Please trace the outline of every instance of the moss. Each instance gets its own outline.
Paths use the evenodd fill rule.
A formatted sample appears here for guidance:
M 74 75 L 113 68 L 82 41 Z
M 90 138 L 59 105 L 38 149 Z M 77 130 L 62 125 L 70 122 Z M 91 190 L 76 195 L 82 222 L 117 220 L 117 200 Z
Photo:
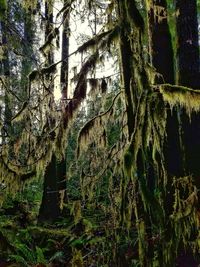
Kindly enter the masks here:
M 135 26 L 138 27 L 143 33 L 144 29 L 144 22 L 143 18 L 138 9 L 136 5 L 135 1 L 130 1 L 126 0 L 125 2 L 126 7 L 126 11 L 128 16 L 127 16 L 129 20 L 132 25 L 133 28 Z
M 169 104 L 171 108 L 178 106 L 184 108 L 189 116 L 190 116 L 192 112 L 199 112 L 200 110 L 200 94 L 198 90 L 194 90 L 190 88 L 181 86 L 175 86 L 168 84 L 164 84 L 159 86 L 158 87 L 162 95 L 165 102 Z
M 128 149 L 126 151 L 124 155 L 124 172 L 128 179 L 130 179 L 132 176 L 134 161 L 135 156 L 133 147 L 131 144 Z
M 77 250 L 75 247 L 73 250 L 73 257 L 71 263 L 72 267 L 84 267 L 83 259 L 81 250 Z

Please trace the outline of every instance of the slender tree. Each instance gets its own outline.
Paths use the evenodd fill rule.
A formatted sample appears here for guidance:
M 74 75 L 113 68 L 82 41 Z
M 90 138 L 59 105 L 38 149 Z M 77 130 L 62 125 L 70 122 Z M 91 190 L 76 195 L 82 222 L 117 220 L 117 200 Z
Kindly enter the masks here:
M 61 75 L 60 80 L 61 86 L 62 100 L 65 101 L 68 97 L 68 81 L 69 63 L 69 39 L 70 29 L 69 20 L 70 14 L 69 9 L 66 9 L 63 14 L 63 22 L 62 39 L 61 58 L 62 62 L 61 67 Z M 69 1 L 64 0 L 64 6 L 66 6 L 68 2 Z
M 1 35 L 2 37 L 3 54 L 1 60 L 1 83 L 2 87 L 4 90 L 4 96 L 5 100 L 4 107 L 4 125 L 2 131 L 2 142 L 5 143 L 8 139 L 5 137 L 11 136 L 11 120 L 12 116 L 11 105 L 11 100 L 8 91 L 10 87 L 10 64 L 9 60 L 8 39 L 8 33 L 7 24 L 9 20 L 9 12 L 8 10 L 4 12 L 4 17 L 0 18 Z

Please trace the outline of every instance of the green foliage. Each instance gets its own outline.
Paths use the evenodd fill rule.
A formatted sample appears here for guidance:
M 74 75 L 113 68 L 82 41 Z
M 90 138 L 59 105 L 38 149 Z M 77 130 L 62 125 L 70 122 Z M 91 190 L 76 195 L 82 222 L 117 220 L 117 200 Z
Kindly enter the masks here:
M 4 18 L 3 17 L 7 8 L 7 0 L 0 0 L 0 18 Z
M 59 251 L 57 252 L 53 255 L 52 256 L 49 261 L 50 262 L 52 262 L 56 260 L 58 262 L 62 262 L 60 263 L 64 262 L 64 255 L 63 251 Z
M 22 256 L 18 255 L 10 255 L 10 259 L 11 261 L 15 261 L 15 262 L 20 264 L 21 266 L 25 267 L 29 267 L 30 266 L 27 262 Z
M 35 249 L 31 249 L 25 244 L 19 243 L 21 244 L 16 243 L 15 245 L 15 249 L 17 254 L 10 255 L 9 258 L 11 261 L 13 260 L 18 263 L 22 264 L 24 266 L 28 266 L 39 263 L 42 264 L 46 265 L 47 263 L 42 249 L 36 246 Z

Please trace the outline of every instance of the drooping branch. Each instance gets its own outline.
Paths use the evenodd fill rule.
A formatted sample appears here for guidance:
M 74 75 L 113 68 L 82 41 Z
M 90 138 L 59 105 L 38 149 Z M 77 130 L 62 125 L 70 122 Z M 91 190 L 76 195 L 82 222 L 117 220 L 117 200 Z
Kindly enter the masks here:
M 176 85 L 166 84 L 161 84 L 157 85 L 153 85 L 152 88 L 155 90 L 159 90 L 159 91 L 162 95 L 163 98 L 166 103 L 170 103 L 169 104 L 171 108 L 178 106 L 182 107 L 186 109 L 188 115 L 190 116 L 192 112 L 199 112 L 200 110 L 200 90 L 196 90 L 188 87 Z

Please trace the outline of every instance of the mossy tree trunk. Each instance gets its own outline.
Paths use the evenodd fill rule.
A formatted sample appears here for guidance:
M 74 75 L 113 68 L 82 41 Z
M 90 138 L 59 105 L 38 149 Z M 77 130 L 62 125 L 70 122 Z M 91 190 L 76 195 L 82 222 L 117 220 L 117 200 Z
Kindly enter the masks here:
M 70 10 L 66 9 L 63 14 L 63 19 L 62 40 L 62 46 L 61 57 L 62 61 L 61 68 L 61 75 L 60 79 L 61 85 L 61 95 L 63 118 L 62 125 L 61 125 L 64 136 L 62 139 L 65 138 L 66 125 L 64 124 L 66 123 L 65 118 L 65 110 L 69 96 L 68 88 L 69 80 L 68 82 L 69 66 L 69 47 L 70 25 Z M 58 166 L 58 178 L 60 187 L 61 188 L 59 189 L 64 191 L 63 198 L 63 202 L 67 202 L 66 180 L 66 171 L 67 173 L 66 167 L 67 169 L 66 154 L 65 148 L 67 141 L 68 140 L 63 140 L 64 142 L 63 141 L 64 148 L 62 148 L 62 156 Z M 69 211 L 65 208 L 63 209 L 62 210 L 62 214 L 68 216 L 69 216 Z M 64 6 L 67 5 L 68 1 L 64 0 L 63 2 Z
M 61 58 L 62 62 L 61 67 L 61 77 L 60 75 L 61 90 L 62 98 L 61 96 L 62 105 L 63 119 L 61 123 L 60 128 L 58 135 L 57 146 L 58 147 L 55 152 L 53 152 L 52 160 L 47 167 L 44 179 L 44 189 L 42 203 L 40 208 L 39 217 L 39 222 L 44 221 L 55 220 L 62 215 L 63 210 L 61 202 L 63 202 L 66 191 L 66 168 L 65 147 L 61 146 L 65 146 L 66 140 L 62 140 L 65 138 L 65 132 L 66 130 L 64 116 L 65 118 L 65 105 L 67 104 L 68 92 L 68 75 L 69 63 L 68 59 L 69 53 L 69 20 L 70 14 L 68 8 L 63 14 L 63 24 L 62 41 Z M 46 208 L 51 202 L 52 204 L 51 208 Z M 65 0 L 63 3 L 65 6 L 68 2 Z M 49 17 L 50 21 L 54 18 L 53 17 Z M 52 176 L 52 170 L 54 174 L 54 179 Z M 52 179 L 55 181 L 52 184 Z M 51 58 L 49 55 L 49 61 Z
M 68 8 L 63 14 L 63 21 L 62 40 L 62 46 L 61 57 L 62 61 L 61 68 L 61 76 L 60 80 L 61 84 L 61 90 L 63 102 L 64 100 L 65 102 L 68 97 L 68 81 L 69 63 L 69 34 L 70 36 L 69 20 L 70 14 Z M 66 0 L 64 0 L 64 3 L 62 4 L 66 5 L 68 1 Z
M 176 0 L 176 11 L 178 15 L 176 17 L 177 46 L 177 58 L 178 80 L 178 84 L 186 86 L 192 88 L 196 90 L 200 90 L 200 77 L 199 42 L 198 31 L 197 8 L 197 1 L 193 0 L 188 1 L 180 0 Z M 184 145 L 184 169 L 186 174 L 188 175 L 192 174 L 196 185 L 199 190 L 200 184 L 199 178 L 200 168 L 199 160 L 200 156 L 200 117 L 199 113 L 193 112 L 190 118 L 186 115 L 184 109 L 181 114 L 182 127 L 183 131 L 182 136 L 182 141 Z M 199 205 L 200 208 L 200 202 Z
M 148 266 L 149 259 L 144 256 L 148 249 L 148 244 L 145 244 L 143 239 L 146 226 L 150 224 L 150 217 L 146 216 L 145 208 L 145 204 L 142 199 L 141 187 L 148 191 L 146 182 L 148 183 L 146 179 L 149 175 L 152 169 L 149 167 L 151 163 L 151 154 L 146 146 L 143 142 L 146 135 L 146 128 L 147 124 L 146 119 L 147 111 L 146 107 L 147 96 L 150 91 L 150 85 L 147 73 L 145 67 L 145 63 L 143 47 L 143 41 L 144 21 L 138 9 L 135 1 L 118 1 L 117 4 L 119 20 L 121 28 L 120 37 L 120 54 L 121 76 L 122 87 L 124 88 L 125 94 L 127 113 L 127 120 L 128 134 L 130 143 L 126 152 L 124 161 L 125 169 L 125 177 L 122 177 L 122 195 L 121 218 L 123 225 L 129 225 L 128 220 L 131 220 L 131 222 L 138 231 L 138 245 L 139 257 L 141 266 Z M 133 194 L 135 196 L 136 191 L 140 192 L 136 198 L 132 199 L 129 195 Z M 133 201 L 134 209 L 130 210 L 130 201 Z
M 61 213 L 60 204 L 59 181 L 57 175 L 57 157 L 55 153 L 55 151 L 53 151 L 52 156 L 46 167 L 44 174 L 43 193 L 42 201 L 41 204 L 38 217 L 38 222 L 41 223 L 47 221 L 54 221 L 59 217 Z M 53 29 L 53 7 L 54 1 L 52 0 L 50 1 L 45 1 L 45 17 L 46 21 L 45 34 L 45 41 L 48 41 L 48 37 L 51 33 Z M 54 58 L 53 52 L 51 48 L 51 44 L 49 44 L 50 48 L 46 56 L 46 65 L 48 66 L 52 64 L 53 64 Z M 50 91 L 53 93 L 54 87 L 53 85 L 49 85 L 51 86 Z M 53 145 L 54 137 L 52 141 L 52 147 Z M 51 77 L 51 73 L 49 79 L 51 79 Z
M 160 75 L 156 78 L 156 82 L 161 83 L 169 83 L 174 84 L 174 67 L 173 50 L 171 36 L 169 27 L 168 22 L 167 4 L 166 0 L 150 0 L 152 1 L 147 0 L 148 12 L 149 37 L 150 49 L 150 53 L 152 64 Z
M 33 49 L 34 39 L 35 34 L 34 33 L 35 27 L 34 23 L 35 23 L 33 14 L 32 14 L 31 10 L 27 11 L 23 9 L 23 34 L 24 32 L 23 37 L 24 41 L 22 47 L 23 54 L 21 72 L 21 83 L 20 81 L 21 90 L 20 95 L 21 99 L 27 100 L 29 96 L 28 87 L 28 75 L 31 71 L 33 67 L 34 63 L 34 53 Z
M 149 38 L 151 61 L 152 65 L 156 68 L 157 74 L 154 82 L 158 84 L 167 83 L 174 84 L 175 80 L 174 69 L 174 54 L 172 44 L 172 40 L 168 23 L 168 19 L 167 4 L 166 0 L 150 0 L 152 1 L 147 1 L 148 11 Z M 180 145 L 179 134 L 179 126 L 176 109 L 171 112 L 169 109 L 167 119 L 167 124 L 166 128 L 167 132 L 167 139 L 165 145 L 165 155 L 166 167 L 170 175 L 182 176 L 182 165 Z
M 173 84 L 175 83 L 174 66 L 173 48 L 168 23 L 167 6 L 167 2 L 164 0 L 154 0 L 151 4 L 150 9 L 148 13 L 149 21 L 149 31 L 152 61 L 153 66 L 155 67 L 158 73 L 162 75 L 156 82 L 159 83 L 166 83 Z M 185 152 L 186 140 L 182 138 L 183 136 L 183 123 L 186 119 L 187 123 L 186 125 L 187 129 L 192 127 L 188 122 L 188 116 L 184 111 L 179 108 L 176 108 L 171 111 L 169 105 L 168 107 L 166 127 L 166 137 L 164 153 L 165 157 L 166 169 L 168 173 L 170 183 L 168 183 L 167 190 L 166 199 L 165 212 L 169 215 L 173 213 L 174 194 L 174 190 L 172 186 L 173 180 L 173 176 L 182 177 L 190 173 L 185 172 L 186 168 L 185 164 L 186 164 L 184 152 Z M 171 229 L 172 225 L 167 226 L 168 232 L 168 239 L 173 238 L 173 230 Z M 184 112 L 184 118 L 180 119 L 180 114 Z M 157 6 L 160 11 L 159 15 L 155 7 Z M 190 157 L 187 150 L 186 155 Z M 190 250 L 187 254 L 188 258 L 189 257 Z M 174 259 L 176 258 L 176 254 L 173 255 Z M 193 167 L 190 171 L 194 171 Z M 180 250 L 182 244 L 180 242 Z
M 175 108 L 171 113 L 171 106 L 165 103 L 163 96 L 155 93 L 154 87 L 160 88 L 160 84 L 165 83 L 174 84 L 174 69 L 172 44 L 166 14 L 166 1 L 147 1 L 150 6 L 148 17 L 150 22 L 149 29 L 151 40 L 150 44 L 152 55 L 152 62 L 156 69 L 157 75 L 154 70 L 148 71 L 147 63 L 144 49 L 144 24 L 137 5 L 137 1 L 125 1 L 117 1 L 118 10 L 121 29 L 120 39 L 122 87 L 124 88 L 127 108 L 128 133 L 130 142 L 124 156 L 124 170 L 125 176 L 122 182 L 122 221 L 128 225 L 127 220 L 131 220 L 131 225 L 134 221 L 138 234 L 138 247 L 140 266 L 171 266 L 175 265 L 176 254 L 181 243 L 188 244 L 192 231 L 196 227 L 195 202 L 186 208 L 180 204 L 183 199 L 188 199 L 191 193 L 196 198 L 196 192 L 189 178 L 185 177 L 183 157 L 182 153 L 183 149 L 180 130 L 180 108 Z M 158 17 L 154 14 L 156 5 L 160 13 Z M 155 79 L 156 86 L 152 86 L 152 74 Z M 133 202 L 131 210 L 131 198 Z
M 1 131 L 2 137 L 2 143 L 6 143 L 8 139 L 8 137 L 12 135 L 12 128 L 11 124 L 12 112 L 11 100 L 9 95 L 8 90 L 10 87 L 10 80 L 11 76 L 10 67 L 9 57 L 8 38 L 8 30 L 6 20 L 8 23 L 9 19 L 9 10 L 6 10 L 4 14 L 5 17 L 0 18 L 0 23 L 2 39 L 3 54 L 1 58 L 1 64 L 0 75 L 2 75 L 2 77 L 5 83 L 5 87 L 1 89 L 4 89 L 4 98 L 5 106 L 4 111 L 2 107 L 1 106 L 1 111 L 4 115 L 4 125 Z M 3 85 L 2 82 L 1 85 Z

